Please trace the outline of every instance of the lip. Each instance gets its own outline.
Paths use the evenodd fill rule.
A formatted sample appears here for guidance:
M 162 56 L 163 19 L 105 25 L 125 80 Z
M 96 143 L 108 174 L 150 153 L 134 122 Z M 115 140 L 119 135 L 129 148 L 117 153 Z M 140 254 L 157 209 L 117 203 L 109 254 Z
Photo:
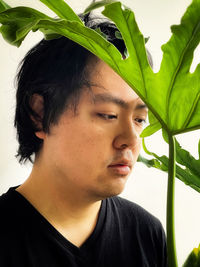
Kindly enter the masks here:
M 133 165 L 133 161 L 131 160 L 130 160 L 123 158 L 123 159 L 116 161 L 112 162 L 109 166 L 110 167 L 118 165 L 122 165 L 123 167 L 123 165 L 127 166 L 131 169 Z
M 119 160 L 110 164 L 108 167 L 110 169 L 114 171 L 115 173 L 123 175 L 128 175 L 130 173 L 133 163 L 133 162 L 127 159 L 122 159 L 120 160 Z
M 122 175 L 127 175 L 129 174 L 131 169 L 130 168 L 128 165 L 116 164 L 114 165 L 109 165 L 108 168 L 113 171 L 117 174 Z

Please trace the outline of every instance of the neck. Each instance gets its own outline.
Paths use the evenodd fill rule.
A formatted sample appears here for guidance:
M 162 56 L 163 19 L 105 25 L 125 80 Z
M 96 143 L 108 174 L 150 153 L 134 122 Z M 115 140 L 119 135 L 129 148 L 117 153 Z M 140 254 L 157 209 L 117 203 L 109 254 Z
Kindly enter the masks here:
M 38 173 L 38 168 L 34 166 L 32 171 L 29 177 L 24 184 L 17 188 L 17 191 L 23 195 L 51 224 L 69 240 L 76 245 L 80 246 L 91 233 L 93 230 L 96 224 L 101 204 L 100 200 L 95 201 L 90 199 L 86 196 L 83 196 L 80 192 L 76 192 L 76 190 L 65 186 L 60 186 L 58 182 L 59 178 L 57 177 L 53 179 L 51 175 L 47 175 L 46 170 L 44 174 L 40 168 Z M 78 239 L 73 236 L 73 230 L 77 232 L 77 228 L 83 231 L 79 233 Z M 85 232 L 84 236 L 82 232 Z

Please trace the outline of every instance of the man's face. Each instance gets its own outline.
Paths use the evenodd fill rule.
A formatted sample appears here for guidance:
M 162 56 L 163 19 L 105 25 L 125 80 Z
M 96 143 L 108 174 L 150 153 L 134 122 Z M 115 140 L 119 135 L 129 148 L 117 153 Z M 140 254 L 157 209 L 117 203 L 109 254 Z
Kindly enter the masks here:
M 50 128 L 50 134 L 46 134 L 44 140 L 41 156 L 44 158 L 45 166 L 49 168 L 50 174 L 53 178 L 55 183 L 69 191 L 97 200 L 116 195 L 121 193 L 135 163 L 139 154 L 141 143 L 139 136 L 142 130 L 143 123 L 147 115 L 147 109 L 142 101 L 130 87 L 123 81 L 121 77 L 102 61 L 99 61 L 95 67 L 90 79 L 92 84 L 96 84 L 92 88 L 92 93 L 86 90 L 82 93 L 77 109 L 77 113 L 75 116 L 73 111 L 68 109 L 61 116 L 58 123 Z

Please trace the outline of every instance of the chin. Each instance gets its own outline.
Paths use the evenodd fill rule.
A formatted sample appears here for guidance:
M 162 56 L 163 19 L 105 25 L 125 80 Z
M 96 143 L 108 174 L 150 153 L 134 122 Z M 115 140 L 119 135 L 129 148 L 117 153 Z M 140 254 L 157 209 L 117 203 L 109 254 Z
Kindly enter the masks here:
M 99 196 L 101 200 L 111 197 L 119 195 L 123 192 L 125 185 L 126 184 L 119 186 L 114 186 L 105 188 L 103 191 L 99 192 L 98 196 Z

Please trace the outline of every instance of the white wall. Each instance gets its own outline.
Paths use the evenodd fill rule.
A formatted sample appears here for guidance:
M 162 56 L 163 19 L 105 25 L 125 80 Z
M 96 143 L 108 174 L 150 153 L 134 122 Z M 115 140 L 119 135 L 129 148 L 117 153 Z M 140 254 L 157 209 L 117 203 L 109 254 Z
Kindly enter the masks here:
M 28 164 L 24 166 L 19 165 L 15 157 L 17 147 L 17 143 L 15 139 L 16 134 L 13 125 L 13 121 L 15 105 L 15 90 L 13 85 L 18 63 L 32 46 L 43 37 L 40 33 L 29 34 L 29 35 L 20 48 L 13 47 L 9 45 L 0 37 L 0 122 L 0 182 L 0 194 L 6 191 L 10 187 L 21 183 L 26 179 L 32 166 Z M 170 25 L 178 23 L 181 16 L 190 2 L 189 0 L 150 0 L 127 0 L 122 2 L 132 8 L 135 12 L 137 21 L 141 30 L 146 37 L 150 36 L 148 47 L 153 56 L 154 60 L 155 70 L 158 70 L 162 55 L 160 48 L 161 44 L 165 43 L 170 37 Z M 153 169 L 149 169 L 140 163 L 137 163 L 125 189 L 122 195 L 126 198 L 135 201 L 159 218 L 165 227 L 166 198 L 167 176 L 159 171 Z M 197 247 L 200 241 L 200 214 L 199 210 L 200 202 L 200 194 L 186 186 L 178 180 L 176 182 L 176 204 L 175 208 L 176 214 L 176 233 L 178 256 L 180 266 L 193 247 Z M 199 130 L 191 134 L 186 134 L 178 137 L 178 139 L 184 147 L 197 157 L 197 146 L 199 135 Z M 167 153 L 167 146 L 162 141 L 159 132 L 152 137 L 147 142 L 150 149 L 155 151 L 159 154 Z M 35 0 L 11 0 L 6 2 L 12 6 L 27 5 L 40 10 L 54 16 L 43 4 Z M 87 0 L 76 1 L 66 1 L 77 12 L 81 11 L 91 2 Z M 195 55 L 200 59 L 198 51 Z

